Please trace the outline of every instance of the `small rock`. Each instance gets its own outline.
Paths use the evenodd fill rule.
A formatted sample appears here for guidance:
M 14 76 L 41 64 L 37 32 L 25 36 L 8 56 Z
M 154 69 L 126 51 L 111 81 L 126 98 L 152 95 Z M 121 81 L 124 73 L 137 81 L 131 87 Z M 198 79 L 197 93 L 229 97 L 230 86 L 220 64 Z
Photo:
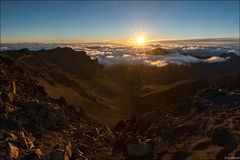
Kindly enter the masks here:
M 15 81 L 12 81 L 10 85 L 10 89 L 13 94 L 16 95 L 16 85 Z
M 17 138 L 17 136 L 12 133 L 8 133 L 9 136 L 14 140 L 18 139 Z
M 23 131 L 20 132 L 19 141 L 20 143 L 23 148 L 31 150 L 33 148 L 34 148 L 33 142 L 25 135 Z
M 41 158 L 42 154 L 42 152 L 38 147 L 35 151 L 36 155 L 37 155 L 37 157 Z
M 84 153 L 78 149 L 77 150 L 77 154 L 75 156 L 77 160 L 88 160 L 88 158 L 84 156 Z M 95 159 L 93 158 L 92 158 L 93 160 Z
M 10 159 L 18 159 L 19 155 L 19 149 L 15 146 L 10 143 L 8 143 L 8 155 Z
M 109 136 L 113 137 L 113 133 L 107 124 L 106 126 L 105 124 L 105 127 Z
M 218 92 L 222 94 L 227 94 L 229 92 L 225 89 L 218 89 Z
M 69 157 L 73 156 L 72 155 L 72 147 L 70 142 L 66 145 L 65 150 L 65 155 L 67 155 Z
M 62 149 L 58 147 L 53 151 L 52 152 L 50 156 L 50 159 L 53 160 L 70 160 L 72 156 L 71 144 L 70 142 L 66 145 L 65 150 Z

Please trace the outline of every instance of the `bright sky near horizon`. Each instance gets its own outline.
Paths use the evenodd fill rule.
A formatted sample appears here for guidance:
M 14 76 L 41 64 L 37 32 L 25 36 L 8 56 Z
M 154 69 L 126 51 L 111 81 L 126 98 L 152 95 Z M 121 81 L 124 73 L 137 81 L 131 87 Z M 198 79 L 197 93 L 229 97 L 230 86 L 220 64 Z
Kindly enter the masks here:
M 239 37 L 239 1 L 149 1 L 61 1 L 1 1 L 1 43 L 14 42 L 80 42 L 118 40 L 124 40 L 136 36 L 143 36 L 147 39 L 184 39 L 201 38 L 224 37 Z

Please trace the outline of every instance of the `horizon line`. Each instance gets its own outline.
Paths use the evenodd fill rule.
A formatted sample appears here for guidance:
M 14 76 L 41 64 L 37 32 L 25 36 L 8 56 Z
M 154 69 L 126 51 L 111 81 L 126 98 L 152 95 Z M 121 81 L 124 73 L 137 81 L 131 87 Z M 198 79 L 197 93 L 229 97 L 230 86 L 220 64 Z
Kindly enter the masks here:
M 112 40 L 94 41 L 83 41 L 79 40 L 79 42 L 47 42 L 36 41 L 30 42 L 27 41 L 23 42 L 0 42 L 0 44 L 83 44 L 100 43 L 127 43 L 127 40 L 125 39 L 121 39 L 123 40 Z M 216 37 L 204 38 L 206 37 L 198 38 L 192 38 L 174 39 L 159 39 L 151 40 L 148 42 L 152 43 L 156 42 L 177 41 L 190 41 L 207 40 L 240 40 L 240 34 L 239 37 Z

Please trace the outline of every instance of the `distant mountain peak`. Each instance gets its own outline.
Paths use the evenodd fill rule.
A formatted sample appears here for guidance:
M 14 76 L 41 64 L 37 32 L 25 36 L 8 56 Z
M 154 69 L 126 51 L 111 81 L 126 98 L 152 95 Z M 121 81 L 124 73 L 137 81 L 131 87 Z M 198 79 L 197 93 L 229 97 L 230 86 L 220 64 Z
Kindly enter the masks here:
M 27 48 L 22 48 L 24 49 L 15 50 L 16 53 L 22 53 L 20 54 L 28 53 L 31 51 Z
M 58 47 L 48 50 L 51 51 L 59 51 L 57 52 L 62 51 L 75 52 L 75 50 L 74 50 L 70 47 Z
M 166 50 L 159 47 L 154 49 L 153 49 L 146 52 L 144 52 L 148 55 L 163 55 L 170 54 L 170 52 Z

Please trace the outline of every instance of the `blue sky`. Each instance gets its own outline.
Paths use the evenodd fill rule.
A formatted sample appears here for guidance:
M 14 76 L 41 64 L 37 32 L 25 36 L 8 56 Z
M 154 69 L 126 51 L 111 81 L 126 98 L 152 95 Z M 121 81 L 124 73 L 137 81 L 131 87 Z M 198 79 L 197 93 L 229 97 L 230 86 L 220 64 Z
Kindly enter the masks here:
M 224 37 L 239 37 L 239 1 L 187 1 L 124 1 L 120 2 L 116 1 L 44 1 L 21 1 L 1 1 L 1 42 L 79 42 L 98 41 L 119 40 L 128 39 L 140 35 L 145 36 L 146 39 L 182 39 L 201 38 Z

